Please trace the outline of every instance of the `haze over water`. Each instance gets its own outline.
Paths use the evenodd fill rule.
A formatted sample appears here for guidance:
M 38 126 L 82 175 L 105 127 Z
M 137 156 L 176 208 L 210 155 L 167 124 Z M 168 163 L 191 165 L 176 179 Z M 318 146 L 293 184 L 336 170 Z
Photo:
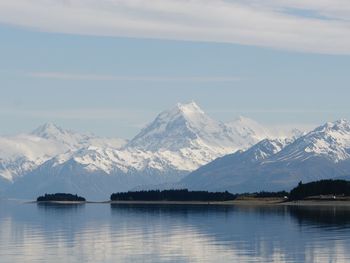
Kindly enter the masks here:
M 288 207 L 216 206 L 116 205 L 87 204 L 75 206 L 25 204 L 1 201 L 0 206 L 0 263 L 35 262 L 350 262 L 350 208 L 342 207 L 306 207 L 302 208 Z

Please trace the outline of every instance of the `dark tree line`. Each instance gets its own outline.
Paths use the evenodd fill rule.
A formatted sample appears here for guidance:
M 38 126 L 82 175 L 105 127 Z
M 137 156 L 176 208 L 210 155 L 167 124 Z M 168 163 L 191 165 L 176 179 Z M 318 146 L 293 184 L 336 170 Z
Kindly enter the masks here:
M 86 200 L 86 199 L 77 195 L 70 194 L 64 193 L 58 193 L 54 194 L 46 194 L 43 196 L 39 196 L 37 199 L 38 202 L 49 201 L 76 201 L 85 202 Z
M 139 191 L 132 191 L 121 193 L 114 193 L 110 196 L 112 201 L 226 201 L 233 200 L 238 196 L 232 194 L 228 192 L 219 192 L 197 191 L 189 191 L 186 189 L 182 189 L 180 190 L 167 190 L 159 191 L 161 190 Z
M 289 198 L 291 200 L 300 200 L 310 196 L 331 195 L 339 195 L 350 196 L 350 182 L 343 180 L 322 180 L 320 181 L 312 182 L 304 184 L 301 182 L 292 190 L 291 190 Z

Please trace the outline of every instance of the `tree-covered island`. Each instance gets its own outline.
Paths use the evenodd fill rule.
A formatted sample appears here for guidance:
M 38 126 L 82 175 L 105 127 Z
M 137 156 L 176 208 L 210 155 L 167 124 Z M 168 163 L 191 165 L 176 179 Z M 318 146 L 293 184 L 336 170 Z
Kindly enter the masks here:
M 85 198 L 80 196 L 66 193 L 56 193 L 54 194 L 46 194 L 37 198 L 37 202 L 85 202 L 86 200 Z

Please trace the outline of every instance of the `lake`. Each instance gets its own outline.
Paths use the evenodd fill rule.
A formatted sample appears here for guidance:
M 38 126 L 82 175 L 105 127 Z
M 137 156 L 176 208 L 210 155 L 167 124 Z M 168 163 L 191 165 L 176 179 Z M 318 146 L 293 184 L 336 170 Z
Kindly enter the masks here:
M 119 205 L 97 204 L 73 205 L 47 205 L 27 204 L 11 201 L 0 201 L 0 263 L 48 262 L 196 262 L 350 262 L 350 207 L 299 207 L 255 206 L 159 205 Z

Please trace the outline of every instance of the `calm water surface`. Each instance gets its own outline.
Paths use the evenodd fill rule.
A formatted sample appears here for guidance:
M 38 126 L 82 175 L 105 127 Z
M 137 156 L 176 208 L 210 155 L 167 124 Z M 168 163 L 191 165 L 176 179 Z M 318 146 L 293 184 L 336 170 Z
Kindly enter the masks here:
M 26 204 L 0 201 L 0 263 L 48 262 L 194 262 L 350 262 L 350 208 L 340 207 L 311 207 L 303 208 L 283 207 L 205 206 L 127 205 L 111 205 L 91 204 L 74 206 Z

